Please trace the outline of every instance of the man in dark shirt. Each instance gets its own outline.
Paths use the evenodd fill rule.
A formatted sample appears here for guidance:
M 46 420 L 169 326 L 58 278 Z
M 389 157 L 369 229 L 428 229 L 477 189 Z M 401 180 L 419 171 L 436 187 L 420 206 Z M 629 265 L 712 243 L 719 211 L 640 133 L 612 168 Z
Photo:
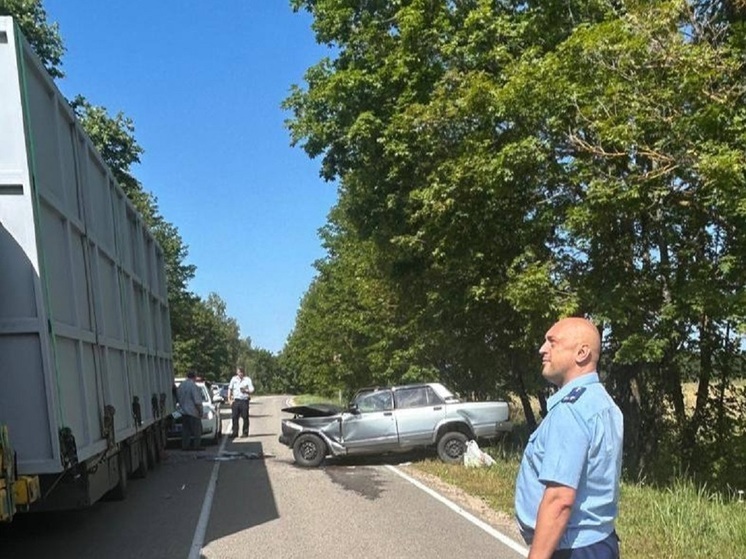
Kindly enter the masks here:
M 182 415 L 182 450 L 199 450 L 201 446 L 202 426 L 201 420 L 203 412 L 203 396 L 202 389 L 195 382 L 196 374 L 191 370 L 187 375 L 187 379 L 178 386 L 177 395 L 180 411 Z

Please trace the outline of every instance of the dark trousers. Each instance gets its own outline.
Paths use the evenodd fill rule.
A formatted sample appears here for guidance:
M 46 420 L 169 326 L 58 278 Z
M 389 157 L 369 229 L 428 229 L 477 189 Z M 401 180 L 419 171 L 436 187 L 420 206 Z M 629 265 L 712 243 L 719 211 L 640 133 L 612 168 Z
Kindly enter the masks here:
M 196 449 L 194 450 L 200 449 L 201 445 L 202 427 L 201 418 L 184 414 L 182 417 L 182 450 Z
M 612 532 L 606 539 L 591 545 L 579 548 L 571 549 L 561 549 L 554 552 L 551 559 L 619 559 L 619 540 L 615 532 Z
M 243 430 L 242 432 L 243 436 L 248 436 L 249 432 L 249 401 L 247 400 L 236 399 L 232 403 L 232 436 L 238 436 L 239 430 L 239 418 L 243 419 Z

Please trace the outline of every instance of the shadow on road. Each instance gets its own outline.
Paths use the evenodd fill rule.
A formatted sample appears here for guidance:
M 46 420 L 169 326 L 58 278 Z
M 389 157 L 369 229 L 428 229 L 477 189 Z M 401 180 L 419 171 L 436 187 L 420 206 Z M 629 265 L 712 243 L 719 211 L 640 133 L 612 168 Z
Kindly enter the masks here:
M 279 518 L 279 515 L 265 461 L 274 457 L 265 454 L 262 442 L 246 439 L 235 439 L 226 446 L 224 457 L 235 457 L 235 459 L 221 460 L 218 481 L 214 498 L 214 504 L 204 544 Z

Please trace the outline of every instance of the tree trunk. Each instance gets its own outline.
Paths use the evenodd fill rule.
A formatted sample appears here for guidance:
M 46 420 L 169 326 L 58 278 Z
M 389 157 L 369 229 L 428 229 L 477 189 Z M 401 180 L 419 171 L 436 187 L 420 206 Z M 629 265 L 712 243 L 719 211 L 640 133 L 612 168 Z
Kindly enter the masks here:
M 637 373 L 635 365 L 612 365 L 605 383 L 608 390 L 622 412 L 624 419 L 624 435 L 623 452 L 625 469 L 636 474 L 641 470 L 643 459 L 641 451 L 644 436 L 640 428 L 642 422 L 641 413 L 640 393 L 636 379 Z

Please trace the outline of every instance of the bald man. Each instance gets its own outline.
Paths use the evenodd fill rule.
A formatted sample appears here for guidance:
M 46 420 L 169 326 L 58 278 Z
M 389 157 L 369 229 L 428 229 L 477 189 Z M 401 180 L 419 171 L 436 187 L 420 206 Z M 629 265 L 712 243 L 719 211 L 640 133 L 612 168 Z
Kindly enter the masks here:
M 530 546 L 528 559 L 615 559 L 619 557 L 619 543 L 613 526 L 618 512 L 619 488 L 622 459 L 623 420 L 621 412 L 599 381 L 597 370 L 601 347 L 599 331 L 589 320 L 581 318 L 566 318 L 554 324 L 547 332 L 539 352 L 542 358 L 542 376 L 559 389 L 547 402 L 548 413 L 530 437 L 523 456 L 517 480 L 515 502 L 517 520 L 526 543 Z

